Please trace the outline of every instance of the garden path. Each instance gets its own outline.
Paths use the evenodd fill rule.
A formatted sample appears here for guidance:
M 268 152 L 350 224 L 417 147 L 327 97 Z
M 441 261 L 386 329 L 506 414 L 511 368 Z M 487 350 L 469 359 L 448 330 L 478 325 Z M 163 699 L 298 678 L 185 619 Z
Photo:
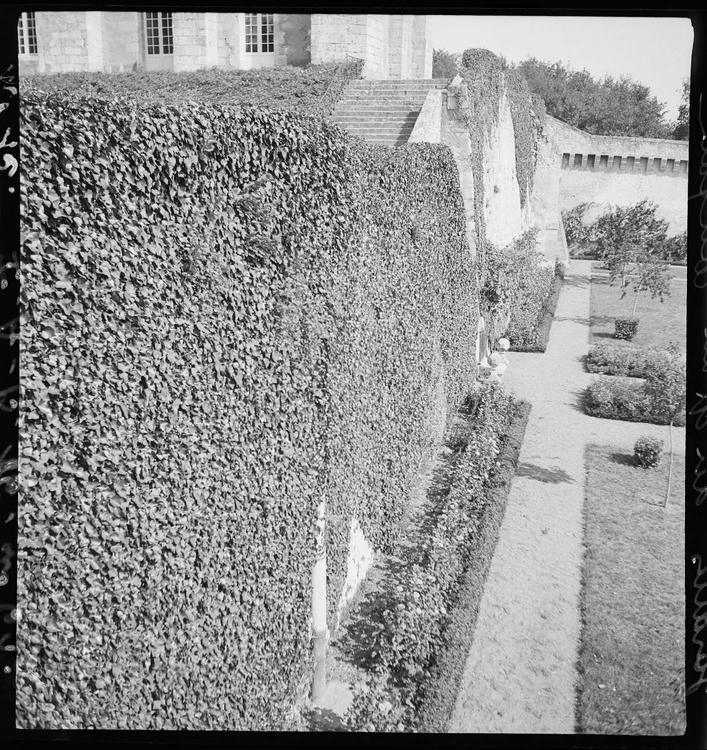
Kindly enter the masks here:
M 576 664 L 581 634 L 580 600 L 583 557 L 583 508 L 585 481 L 584 450 L 589 442 L 612 444 L 631 454 L 636 437 L 646 433 L 667 439 L 667 427 L 593 418 L 584 414 L 580 404 L 581 395 L 593 376 L 584 370 L 583 359 L 589 348 L 591 261 L 570 260 L 545 354 L 509 353 L 506 388 L 533 405 L 498 542 L 480 606 L 473 644 L 467 658 L 462 685 L 450 725 L 450 732 L 527 733 L 575 733 Z M 684 428 L 675 428 L 674 437 L 677 450 L 684 450 Z

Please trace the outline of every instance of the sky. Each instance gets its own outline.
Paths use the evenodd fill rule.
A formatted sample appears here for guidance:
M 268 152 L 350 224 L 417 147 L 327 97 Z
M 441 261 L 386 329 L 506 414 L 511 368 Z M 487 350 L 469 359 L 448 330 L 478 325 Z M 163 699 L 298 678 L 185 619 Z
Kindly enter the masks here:
M 512 62 L 518 62 L 530 56 L 549 62 L 561 61 L 567 67 L 578 70 L 586 69 L 595 77 L 626 75 L 649 87 L 655 96 L 666 105 L 666 119 L 675 120 L 679 106 L 682 80 L 689 75 L 693 38 L 691 20 L 676 18 L 513 16 L 453 16 L 429 15 L 429 30 L 434 48 L 456 53 L 472 47 L 486 48 Z

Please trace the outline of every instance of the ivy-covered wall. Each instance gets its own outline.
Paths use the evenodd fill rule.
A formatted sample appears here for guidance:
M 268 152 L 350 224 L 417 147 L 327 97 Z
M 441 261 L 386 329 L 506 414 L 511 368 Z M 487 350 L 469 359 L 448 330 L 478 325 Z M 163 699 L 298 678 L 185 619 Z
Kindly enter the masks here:
M 372 147 L 315 118 L 214 104 L 140 105 L 60 93 L 25 95 L 22 110 L 22 512 L 20 520 L 17 721 L 21 728 L 283 729 L 297 726 L 295 706 L 308 687 L 311 667 L 309 625 L 316 508 L 324 497 L 328 506 L 329 605 L 331 622 L 344 579 L 350 519 L 355 516 L 375 548 L 389 549 L 407 498 L 408 486 L 427 447 L 426 420 L 440 366 L 450 409 L 460 404 L 475 375 L 476 298 L 457 169 L 447 147 L 422 144 L 391 150 Z

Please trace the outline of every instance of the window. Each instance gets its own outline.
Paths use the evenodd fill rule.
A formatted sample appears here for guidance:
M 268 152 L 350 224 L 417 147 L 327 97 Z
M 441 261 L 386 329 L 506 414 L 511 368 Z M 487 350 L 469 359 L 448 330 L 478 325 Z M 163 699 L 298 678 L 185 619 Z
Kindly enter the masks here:
M 22 12 L 18 21 L 18 51 L 20 55 L 37 55 L 36 21 L 34 12 Z
M 145 14 L 146 51 L 148 55 L 173 54 L 172 13 L 151 12 Z
M 245 16 L 245 49 L 246 53 L 270 53 L 274 52 L 274 14 L 269 14 L 247 13 Z

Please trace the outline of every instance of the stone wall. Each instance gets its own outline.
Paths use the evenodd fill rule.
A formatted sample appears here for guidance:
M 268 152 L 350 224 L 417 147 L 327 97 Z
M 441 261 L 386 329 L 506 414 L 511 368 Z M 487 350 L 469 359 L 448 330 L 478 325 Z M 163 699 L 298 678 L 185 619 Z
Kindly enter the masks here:
M 522 233 L 524 228 L 522 218 L 520 194 L 516 171 L 515 156 L 515 136 L 508 97 L 504 92 L 499 103 L 497 124 L 484 140 L 484 171 L 483 175 L 485 202 L 484 209 L 487 239 L 499 247 L 505 246 Z
M 536 165 L 532 189 L 528 203 L 530 223 L 538 228 L 539 251 L 550 261 L 558 258 L 565 263 L 568 259 L 568 252 L 560 212 L 560 174 L 561 152 L 546 126 L 539 137 Z
M 613 206 L 628 206 L 644 199 L 657 203 L 657 215 L 669 222 L 669 234 L 676 234 L 686 229 L 687 209 L 688 142 L 660 139 L 592 135 L 547 116 L 548 129 L 556 145 L 559 166 L 559 201 L 561 209 L 566 210 L 586 201 L 593 204 L 584 219 L 590 222 Z
M 347 54 L 365 59 L 367 50 L 367 16 L 363 14 L 311 14 L 311 63 L 324 63 L 344 60 Z
M 106 72 L 122 72 L 136 69 L 141 66 L 142 52 L 142 34 L 141 17 L 138 12 L 105 12 L 100 12 L 102 29 L 102 65 L 100 69 Z
M 311 14 L 276 14 L 274 19 L 276 36 L 275 41 L 276 65 L 281 66 L 287 65 L 302 66 L 309 64 L 311 60 L 310 39 Z
M 173 13 L 173 38 L 174 42 L 173 67 L 174 71 L 187 71 L 216 66 L 219 58 L 218 14 L 212 13 Z
M 87 12 L 48 12 L 36 12 L 36 24 L 38 51 L 36 70 L 41 73 L 67 72 L 72 71 L 83 72 L 89 69 Z

